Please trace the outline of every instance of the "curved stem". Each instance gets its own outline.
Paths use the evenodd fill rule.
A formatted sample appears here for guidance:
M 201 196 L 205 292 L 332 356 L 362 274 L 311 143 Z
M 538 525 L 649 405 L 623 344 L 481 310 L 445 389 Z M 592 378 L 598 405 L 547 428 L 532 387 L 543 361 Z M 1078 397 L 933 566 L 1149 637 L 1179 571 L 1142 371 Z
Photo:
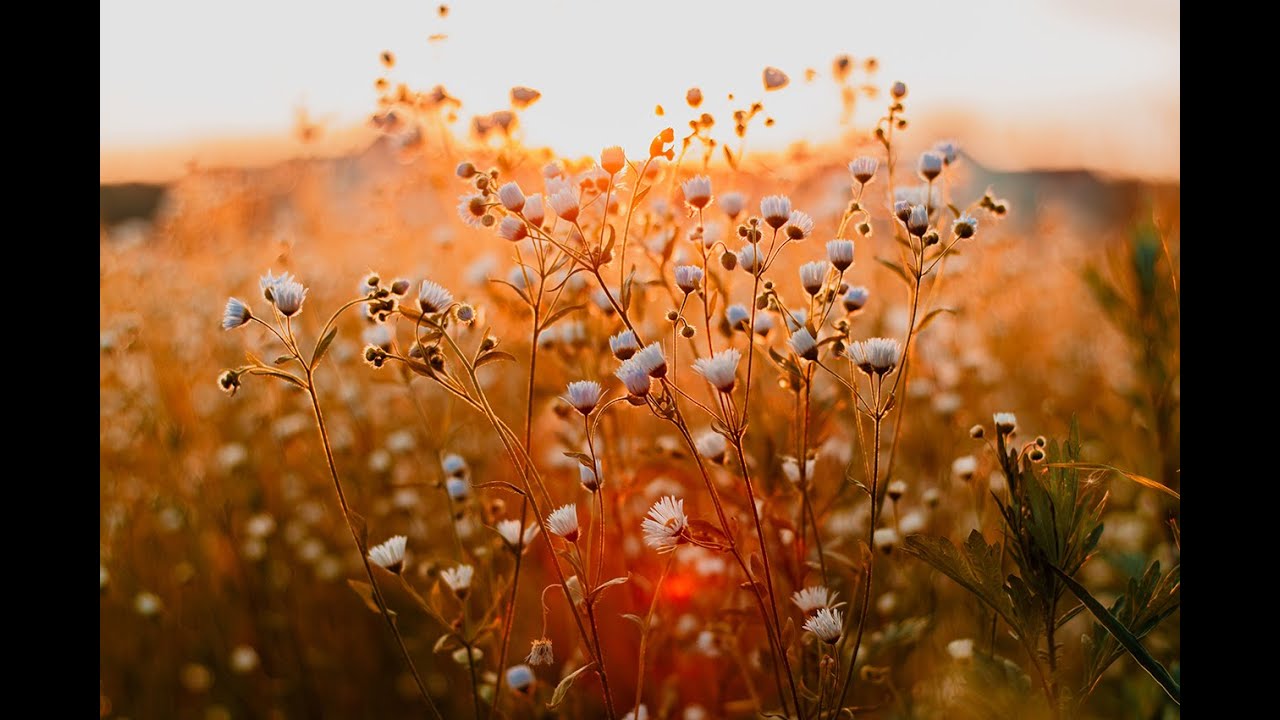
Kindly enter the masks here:
M 637 680 L 636 687 L 636 697 L 634 707 L 638 708 L 641 704 L 646 663 L 645 658 L 650 624 L 660 595 L 660 589 L 674 563 L 676 551 L 673 551 L 655 587 L 652 600 L 642 628 L 639 652 Z

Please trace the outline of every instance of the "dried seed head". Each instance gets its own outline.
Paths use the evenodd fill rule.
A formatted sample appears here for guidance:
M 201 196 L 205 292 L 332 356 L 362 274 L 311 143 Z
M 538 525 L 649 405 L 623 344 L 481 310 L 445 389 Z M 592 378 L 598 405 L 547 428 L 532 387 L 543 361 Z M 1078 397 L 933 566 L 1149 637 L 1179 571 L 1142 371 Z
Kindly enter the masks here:
M 955 220 L 952 227 L 954 234 L 961 239 L 967 239 L 971 238 L 975 235 L 978 225 L 978 221 L 971 214 L 965 213 Z
M 895 81 L 891 87 L 891 95 L 895 100 L 899 100 L 906 96 L 907 92 L 907 86 L 902 81 Z
M 985 435 L 985 428 L 980 424 L 976 424 L 971 427 L 969 433 L 972 439 L 982 439 Z
M 726 270 L 732 271 L 737 267 L 737 255 L 731 251 L 725 250 L 720 257 L 720 265 Z
M 457 166 L 455 171 L 457 176 L 462 179 L 469 179 L 475 176 L 478 172 L 475 166 L 470 162 L 464 161 Z

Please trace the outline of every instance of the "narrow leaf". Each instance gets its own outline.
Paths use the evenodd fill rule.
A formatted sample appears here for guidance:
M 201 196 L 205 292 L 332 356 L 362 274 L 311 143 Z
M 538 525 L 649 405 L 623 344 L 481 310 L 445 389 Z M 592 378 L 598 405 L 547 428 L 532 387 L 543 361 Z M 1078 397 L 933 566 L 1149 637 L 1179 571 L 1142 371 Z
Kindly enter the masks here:
M 594 661 L 586 665 L 563 678 L 555 688 L 552 698 L 547 704 L 548 709 L 554 709 L 562 703 L 569 689 L 580 674 L 593 667 Z
M 335 326 L 321 339 L 314 350 L 310 366 L 313 371 L 316 368 L 336 337 L 338 328 Z
M 515 357 L 509 353 L 498 350 L 493 350 L 482 355 L 475 361 L 474 366 L 477 369 L 491 363 L 503 361 L 516 361 Z

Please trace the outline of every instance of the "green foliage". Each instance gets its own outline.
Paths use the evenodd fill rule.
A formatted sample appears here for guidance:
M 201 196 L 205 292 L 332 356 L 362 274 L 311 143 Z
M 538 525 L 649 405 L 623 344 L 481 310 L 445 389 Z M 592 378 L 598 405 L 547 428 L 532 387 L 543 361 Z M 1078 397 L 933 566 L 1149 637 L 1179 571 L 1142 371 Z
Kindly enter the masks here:
M 1162 576 L 1159 562 L 1153 562 L 1140 578 L 1131 578 L 1125 593 L 1116 599 L 1105 612 L 1117 622 L 1134 643 L 1149 633 L 1180 606 L 1180 566 L 1175 566 Z M 1096 624 L 1085 643 L 1084 660 L 1084 673 L 1081 695 L 1086 696 L 1092 692 L 1108 667 L 1123 655 L 1128 648 L 1115 633 L 1102 624 Z M 1170 678 L 1174 688 L 1178 688 L 1177 682 Z M 1179 696 L 1170 693 L 1176 700 Z

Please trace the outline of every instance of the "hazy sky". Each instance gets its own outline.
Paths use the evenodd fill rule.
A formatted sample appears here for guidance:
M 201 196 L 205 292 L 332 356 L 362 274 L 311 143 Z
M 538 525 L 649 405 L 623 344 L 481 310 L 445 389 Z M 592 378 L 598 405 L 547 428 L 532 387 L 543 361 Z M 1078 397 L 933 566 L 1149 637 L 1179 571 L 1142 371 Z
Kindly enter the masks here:
M 642 148 L 657 127 L 687 117 L 675 111 L 663 122 L 652 115 L 656 102 L 680 112 L 685 88 L 701 86 L 711 111 L 727 120 L 726 92 L 736 92 L 740 103 L 762 97 L 760 71 L 771 64 L 791 74 L 792 86 L 765 99 L 778 124 L 758 141 L 775 145 L 799 137 L 820 140 L 835 134 L 838 100 L 827 73 L 838 52 L 881 59 L 880 82 L 902 79 L 911 87 L 908 109 L 919 116 L 954 117 L 968 135 L 961 140 L 990 157 L 1015 163 L 1032 149 L 1031 163 L 1106 165 L 1173 177 L 1178 176 L 1180 20 L 1177 0 L 930 0 L 919 2 L 820 0 L 709 2 L 699 0 L 453 1 L 444 19 L 427 0 L 223 0 L 213 3 L 184 0 L 116 0 L 101 3 L 100 141 L 104 153 L 227 137 L 287 134 L 298 106 L 334 126 L 353 125 L 373 111 L 379 52 L 389 48 L 400 60 L 390 78 L 424 91 L 439 82 L 464 101 L 464 114 L 502 109 L 511 85 L 531 85 L 545 94 L 524 120 L 527 138 L 573 154 L 591 152 L 608 143 Z M 806 66 L 823 73 L 811 87 L 801 82 Z M 449 35 L 444 41 L 427 42 L 435 32 Z

